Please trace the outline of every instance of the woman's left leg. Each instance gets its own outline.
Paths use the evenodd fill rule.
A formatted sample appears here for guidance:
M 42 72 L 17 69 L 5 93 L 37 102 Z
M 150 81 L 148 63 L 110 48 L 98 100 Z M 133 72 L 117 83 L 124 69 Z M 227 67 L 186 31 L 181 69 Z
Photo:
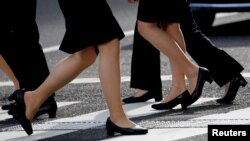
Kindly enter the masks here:
M 110 113 L 110 120 L 114 122 L 117 125 L 121 127 L 134 127 L 135 125 L 133 122 L 128 119 L 122 107 L 120 89 L 120 52 L 119 43 L 120 43 L 118 39 L 113 40 L 103 44 L 99 45 L 99 55 L 100 59 L 99 66 L 99 71 L 100 79 L 103 91 Z

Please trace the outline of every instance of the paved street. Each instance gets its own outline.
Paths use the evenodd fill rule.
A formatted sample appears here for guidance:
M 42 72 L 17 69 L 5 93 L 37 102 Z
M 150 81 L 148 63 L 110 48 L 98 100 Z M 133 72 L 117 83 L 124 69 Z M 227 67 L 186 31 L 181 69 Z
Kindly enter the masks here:
M 33 125 L 34 133 L 28 137 L 21 127 L 5 111 L 0 110 L 0 140 L 15 141 L 42 140 L 46 141 L 91 140 L 124 141 L 136 141 L 140 140 L 149 141 L 157 139 L 167 141 L 177 140 L 180 141 L 207 141 L 208 125 L 216 124 L 221 125 L 250 125 L 250 85 L 240 89 L 236 98 L 233 104 L 223 105 L 216 103 L 215 100 L 223 96 L 225 90 L 214 83 L 210 84 L 206 82 L 203 92 L 202 97 L 194 104 L 184 111 L 178 105 L 175 109 L 168 111 L 157 111 L 150 108 L 154 101 L 150 100 L 144 103 L 130 104 L 123 104 L 124 108 L 128 115 L 132 120 L 140 125 L 148 128 L 150 132 L 146 135 L 134 136 L 120 136 L 110 137 L 106 135 L 105 122 L 109 115 L 99 82 L 97 66 L 99 61 L 82 73 L 72 82 L 56 92 L 56 100 L 58 103 L 58 109 L 56 118 L 49 120 L 48 115 L 44 115 L 33 121 Z M 243 13 L 221 13 L 217 14 L 212 33 L 208 35 L 213 42 L 220 48 L 227 52 L 243 65 L 245 69 L 242 74 L 250 84 L 250 31 L 249 27 L 250 23 L 250 12 Z M 58 48 L 65 31 L 64 20 L 56 0 L 40 0 L 38 3 L 37 18 L 40 34 L 40 41 L 43 47 L 49 67 L 52 70 L 56 63 L 63 58 L 68 55 L 58 50 Z M 108 0 L 115 16 L 125 32 L 126 36 L 121 42 L 121 71 L 122 81 L 121 85 L 122 99 L 133 94 L 135 90 L 130 88 L 130 73 L 133 38 L 133 34 L 137 5 L 128 5 L 126 0 Z M 13 92 L 14 88 L 12 84 L 0 70 L 0 105 L 6 104 L 8 95 Z M 162 68 L 163 94 L 167 95 L 169 89 L 171 79 L 168 59 L 162 55 Z

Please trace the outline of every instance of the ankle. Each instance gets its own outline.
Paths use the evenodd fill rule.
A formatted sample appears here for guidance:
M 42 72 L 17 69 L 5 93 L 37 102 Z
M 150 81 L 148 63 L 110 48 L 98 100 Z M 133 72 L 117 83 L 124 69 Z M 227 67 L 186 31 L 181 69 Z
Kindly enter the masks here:
M 138 97 L 142 96 L 148 92 L 148 90 L 144 90 L 138 89 L 136 93 L 135 92 L 134 97 Z
M 194 78 L 198 77 L 199 69 L 199 67 L 193 67 L 189 69 L 188 70 L 186 74 L 186 77 L 191 79 Z
M 189 91 L 192 92 L 195 90 L 197 83 L 199 72 L 199 68 L 198 68 L 196 69 L 195 69 L 187 75 L 186 75 L 189 85 Z
M 27 118 L 27 119 L 32 120 L 35 115 L 35 112 L 40 108 L 35 108 L 40 106 L 37 106 L 37 104 L 36 99 L 34 95 L 35 94 L 33 94 L 30 92 L 25 92 L 24 96 L 25 110 L 25 114 Z

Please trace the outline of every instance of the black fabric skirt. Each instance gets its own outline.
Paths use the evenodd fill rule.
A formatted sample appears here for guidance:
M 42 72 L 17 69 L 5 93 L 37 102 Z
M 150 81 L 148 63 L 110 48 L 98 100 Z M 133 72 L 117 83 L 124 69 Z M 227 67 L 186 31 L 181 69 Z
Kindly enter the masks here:
M 140 0 L 138 10 L 138 20 L 145 22 L 150 22 L 148 23 L 154 22 L 152 23 L 159 22 L 175 22 L 179 23 L 182 17 L 184 10 L 185 0 Z
M 104 43 L 116 38 L 122 39 L 125 36 L 121 28 L 113 15 L 111 10 L 109 6 L 105 0 L 87 0 L 89 1 L 81 0 L 58 0 L 61 9 L 65 18 L 66 32 L 63 39 L 59 49 L 63 51 L 71 54 L 90 46 L 96 46 L 100 44 Z

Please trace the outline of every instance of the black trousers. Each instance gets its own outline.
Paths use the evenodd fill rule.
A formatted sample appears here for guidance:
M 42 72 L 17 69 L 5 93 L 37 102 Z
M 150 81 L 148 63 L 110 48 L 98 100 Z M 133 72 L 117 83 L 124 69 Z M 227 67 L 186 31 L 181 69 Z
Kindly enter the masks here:
M 213 80 L 221 87 L 237 76 L 244 69 L 237 61 L 224 51 L 217 48 L 199 29 L 196 23 L 193 18 L 192 12 L 187 1 L 183 7 L 185 11 L 182 13 L 185 13 L 180 23 L 181 29 L 183 33 L 185 40 L 187 51 L 197 64 L 200 66 L 208 68 L 210 70 L 210 74 Z M 159 51 L 148 42 L 138 33 L 136 24 L 134 38 L 134 42 L 131 67 L 131 75 L 130 88 L 137 88 L 147 90 L 151 90 L 156 91 L 155 94 L 162 94 L 158 92 L 162 90 L 160 64 L 160 55 Z
M 34 90 L 46 79 L 49 74 L 49 69 L 47 64 L 46 59 L 40 44 L 39 43 L 39 33 L 37 25 L 35 20 L 36 16 L 36 0 L 16 1 L 18 0 L 10 0 L 8 1 L 4 1 L 4 5 L 9 10 L 5 11 L 1 11 L 1 27 L 0 25 L 1 33 L 1 46 L 0 53 L 6 61 L 12 70 L 14 74 L 19 82 L 21 88 L 25 88 L 27 90 Z M 54 99 L 53 96 L 49 99 Z

